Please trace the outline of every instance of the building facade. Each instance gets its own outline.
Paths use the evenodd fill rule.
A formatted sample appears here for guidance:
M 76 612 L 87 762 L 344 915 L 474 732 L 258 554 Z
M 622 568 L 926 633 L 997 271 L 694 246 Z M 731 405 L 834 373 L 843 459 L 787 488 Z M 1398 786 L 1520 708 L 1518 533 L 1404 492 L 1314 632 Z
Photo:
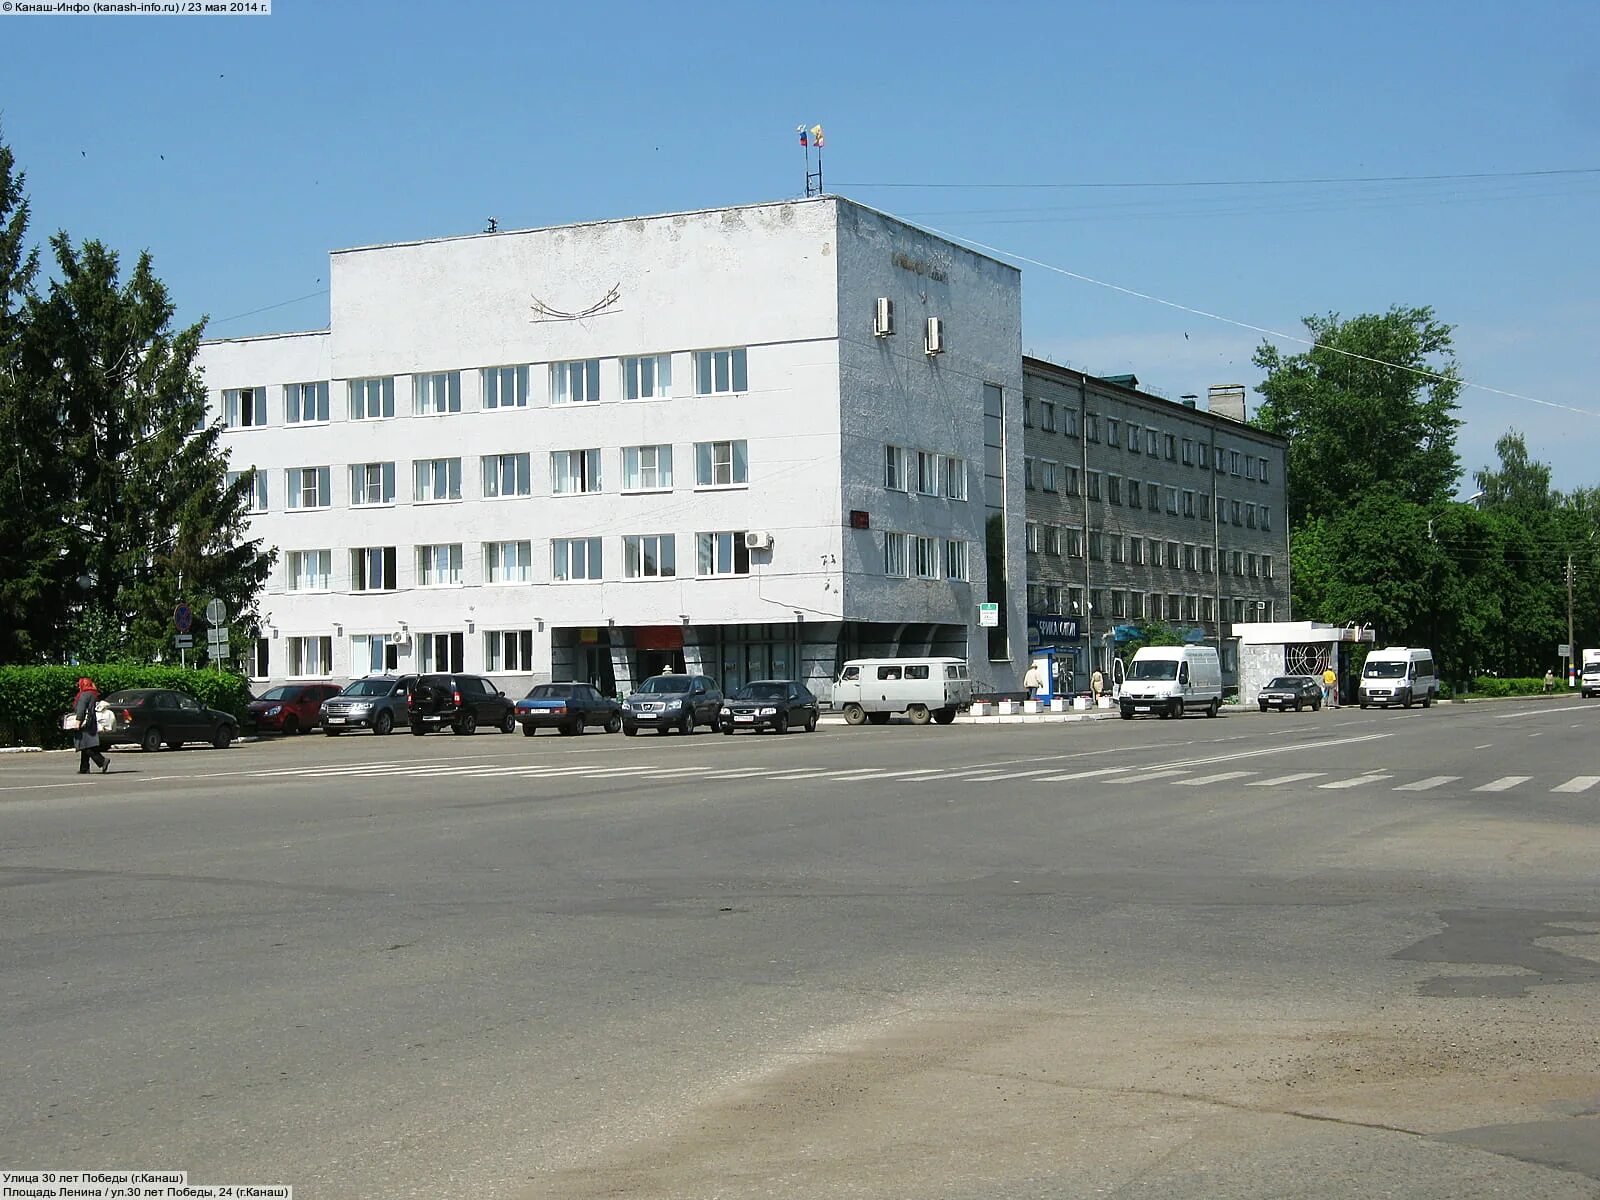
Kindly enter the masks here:
M 1100 669 L 1110 678 L 1117 642 L 1131 637 L 1135 627 L 1160 620 L 1193 640 L 1219 645 L 1226 683 L 1238 681 L 1238 651 L 1233 624 L 1287 619 L 1289 588 L 1284 439 L 1243 424 L 1242 389 L 1214 389 L 1211 411 L 1141 392 L 1134 378 L 1101 379 L 1033 357 L 1023 362 L 1027 586 L 1028 622 L 1032 646 L 1053 646 L 1083 686 L 1083 672 Z
M 997 688 L 1015 688 L 1026 650 L 1022 577 L 1024 531 L 1020 277 L 1016 269 L 834 196 L 817 199 L 352 249 L 332 254 L 328 330 L 205 342 L 199 359 L 233 469 L 255 468 L 252 532 L 279 552 L 250 656 L 250 675 L 262 679 L 352 677 L 375 671 L 460 670 L 487 673 L 509 693 L 539 679 L 583 679 L 623 693 L 662 668 L 705 671 L 727 689 L 757 677 L 797 677 L 823 689 L 842 659 L 860 654 L 960 654 Z M 979 625 L 979 603 L 998 600 L 1001 635 Z

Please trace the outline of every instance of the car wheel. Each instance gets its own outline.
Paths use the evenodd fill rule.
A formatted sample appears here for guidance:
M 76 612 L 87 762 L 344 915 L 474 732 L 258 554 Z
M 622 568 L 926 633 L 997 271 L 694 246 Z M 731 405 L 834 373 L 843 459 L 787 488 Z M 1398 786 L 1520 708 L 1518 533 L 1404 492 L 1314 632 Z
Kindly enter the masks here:
M 219 724 L 213 733 L 211 742 L 215 749 L 227 749 L 233 738 L 232 728 L 226 724 Z
M 1296 712 L 1303 711 L 1303 701 L 1300 699 L 1296 699 L 1294 706 Z
M 297 717 L 292 714 L 285 718 L 282 729 L 284 735 L 289 736 L 297 735 L 300 731 L 300 725 Z
M 696 723 L 692 710 L 685 713 L 679 727 L 680 732 L 685 736 L 694 735 Z
M 637 726 L 631 723 L 622 723 L 622 731 L 625 737 L 635 737 L 638 732 Z
M 169 740 L 166 744 L 168 749 L 174 751 L 181 750 L 183 743 L 181 739 L 179 740 Z
M 418 722 L 410 722 L 410 732 L 415 736 L 423 736 L 427 731 L 425 725 Z
M 734 727 L 731 720 L 721 724 L 721 731 L 724 735 L 731 736 L 734 732 Z
M 778 735 L 784 735 L 788 733 L 789 729 L 789 718 L 787 712 L 783 712 L 777 715 L 774 727 L 775 731 Z
M 499 732 L 510 735 L 515 732 L 517 728 L 517 723 L 513 710 L 507 710 L 498 726 Z
M 1322 706 L 1321 700 L 1317 699 L 1312 702 L 1312 710 L 1315 712 L 1319 712 Z
M 1268 704 L 1265 702 L 1259 702 L 1259 708 L 1262 713 L 1268 712 Z
M 956 710 L 952 707 L 946 707 L 934 712 L 933 718 L 937 724 L 944 725 L 948 725 L 953 723 L 956 717 Z
M 1220 708 L 1220 700 L 1213 699 L 1207 710 L 1207 714 L 1208 718 L 1214 718 L 1218 715 Z
M 558 726 L 558 732 L 561 736 L 568 737 L 578 735 L 582 730 L 582 726 L 581 722 L 569 722 Z
M 1422 708 L 1427 709 L 1431 706 L 1432 700 L 1432 695 L 1431 694 L 1424 696 L 1422 702 Z
M 375 719 L 373 727 L 374 734 L 378 736 L 386 736 L 392 732 L 394 724 L 394 716 L 387 710 L 382 710 Z
M 338 737 L 343 730 L 338 729 L 325 727 L 323 731 L 326 737 Z
M 1120 709 L 1120 718 L 1126 720 L 1132 720 L 1134 716 L 1134 710 L 1129 706 L 1122 706 Z M 1265 711 L 1265 705 L 1262 710 Z
M 925 705 L 911 705 L 906 712 L 912 724 L 917 725 L 925 725 L 931 721 L 931 713 Z
M 804 727 L 807 733 L 815 732 L 818 726 L 819 720 L 819 714 L 814 711 L 809 713 Z
M 477 726 L 477 720 L 475 714 L 468 712 L 461 715 L 452 726 L 453 732 L 458 735 L 469 736 L 475 733 Z
M 536 735 L 536 728 L 531 724 L 524 724 L 522 727 L 522 734 L 527 737 L 532 737 Z
M 606 721 L 604 725 L 604 729 L 607 734 L 614 734 L 618 732 L 622 725 L 620 716 L 616 714 L 611 714 Z
M 845 718 L 848 724 L 858 726 L 864 724 L 866 720 L 866 713 L 859 704 L 851 703 L 846 705 L 843 710 Z
M 152 726 L 146 731 L 141 740 L 141 749 L 145 752 L 153 753 L 160 750 L 162 743 L 161 732 L 158 727 Z

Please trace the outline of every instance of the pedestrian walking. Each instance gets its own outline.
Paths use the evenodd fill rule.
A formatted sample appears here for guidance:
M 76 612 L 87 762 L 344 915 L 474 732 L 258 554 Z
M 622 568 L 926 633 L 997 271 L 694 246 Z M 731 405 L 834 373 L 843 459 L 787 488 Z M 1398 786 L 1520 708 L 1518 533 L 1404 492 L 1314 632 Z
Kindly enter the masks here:
M 1092 692 L 1097 703 L 1104 689 L 1104 677 L 1102 673 L 1099 669 L 1095 669 L 1092 674 L 1090 683 Z
M 1552 669 L 1547 669 L 1544 676 L 1543 684 L 1545 693 L 1550 693 L 1555 690 L 1556 682 L 1556 678 Z
M 1331 708 L 1339 708 L 1338 677 L 1331 664 L 1324 671 L 1321 678 L 1325 704 Z
M 78 682 L 78 692 L 73 703 L 73 712 L 78 721 L 75 743 L 80 755 L 78 774 L 89 774 L 91 759 L 105 774 L 109 768 L 109 761 L 100 748 L 98 733 L 98 711 L 99 695 L 93 680 L 83 676 Z
M 1044 684 L 1044 678 L 1036 661 L 1030 664 L 1023 681 L 1029 699 L 1036 699 L 1040 690 Z

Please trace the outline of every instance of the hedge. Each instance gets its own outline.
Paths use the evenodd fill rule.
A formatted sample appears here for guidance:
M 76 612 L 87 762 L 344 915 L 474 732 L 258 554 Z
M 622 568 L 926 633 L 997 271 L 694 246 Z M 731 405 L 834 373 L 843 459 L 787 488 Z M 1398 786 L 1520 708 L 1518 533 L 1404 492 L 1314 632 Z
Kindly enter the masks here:
M 1543 694 L 1545 690 L 1545 683 L 1542 677 L 1519 678 L 1515 677 L 1477 676 L 1471 682 L 1471 694 L 1487 698 Z M 1555 691 L 1566 690 L 1558 678 Z
M 71 745 L 71 735 L 60 728 L 61 716 L 70 710 L 77 691 L 77 681 L 86 675 L 95 682 L 102 696 L 127 688 L 166 688 L 185 692 L 206 706 L 241 716 L 249 696 L 246 680 L 236 674 L 216 670 L 130 664 L 94 664 L 69 666 L 0 666 L 0 745 L 30 745 L 59 749 Z

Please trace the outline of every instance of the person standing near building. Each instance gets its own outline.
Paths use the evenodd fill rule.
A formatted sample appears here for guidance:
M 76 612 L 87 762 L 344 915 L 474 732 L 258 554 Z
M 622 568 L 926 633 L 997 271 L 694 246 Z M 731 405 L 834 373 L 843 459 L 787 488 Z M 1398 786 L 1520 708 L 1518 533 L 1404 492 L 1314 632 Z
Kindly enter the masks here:
M 1339 708 L 1338 676 L 1330 662 L 1322 674 L 1321 680 L 1323 688 L 1324 701 L 1329 708 Z
M 100 749 L 98 734 L 98 709 L 99 695 L 93 680 L 83 676 L 78 682 L 78 691 L 73 704 L 73 712 L 78 721 L 75 743 L 80 755 L 78 774 L 89 774 L 91 759 L 105 774 L 109 768 L 109 761 Z
M 1037 661 L 1033 661 L 1025 674 L 1023 682 L 1029 699 L 1036 699 L 1040 690 L 1043 686 L 1044 680 Z

